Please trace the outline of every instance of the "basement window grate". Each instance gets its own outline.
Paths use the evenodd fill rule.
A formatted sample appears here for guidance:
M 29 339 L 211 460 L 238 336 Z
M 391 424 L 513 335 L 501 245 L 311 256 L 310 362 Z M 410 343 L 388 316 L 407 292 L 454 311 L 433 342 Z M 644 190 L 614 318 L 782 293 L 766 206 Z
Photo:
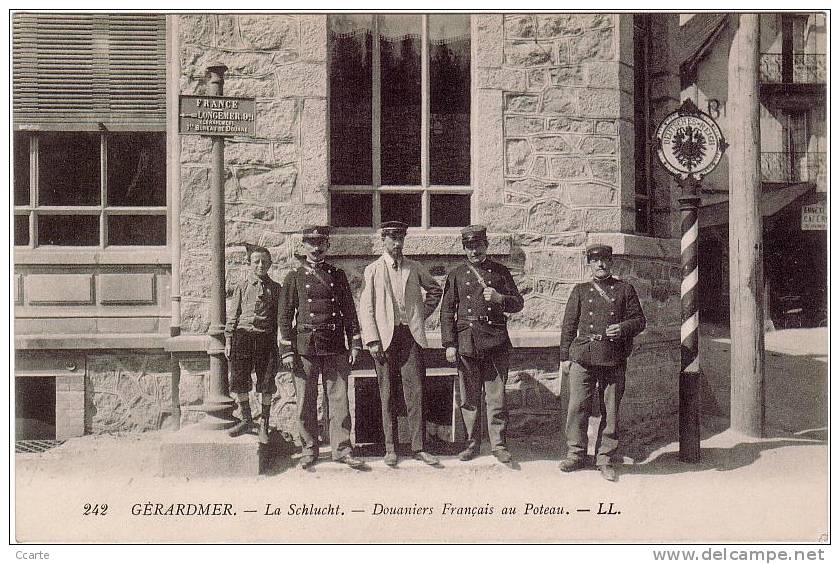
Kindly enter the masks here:
M 52 448 L 62 445 L 66 441 L 62 440 L 19 440 L 15 442 L 15 453 L 42 453 Z

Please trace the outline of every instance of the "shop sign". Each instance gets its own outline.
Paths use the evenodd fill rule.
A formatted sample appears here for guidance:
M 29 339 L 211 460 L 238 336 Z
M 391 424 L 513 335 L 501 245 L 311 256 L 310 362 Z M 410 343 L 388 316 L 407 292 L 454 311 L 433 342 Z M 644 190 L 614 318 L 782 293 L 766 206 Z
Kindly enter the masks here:
M 660 162 L 672 175 L 682 180 L 687 180 L 690 176 L 699 181 L 717 166 L 725 150 L 728 146 L 717 123 L 707 114 L 703 112 L 689 99 L 685 101 L 679 109 L 665 117 L 657 129 L 654 142 Z
M 181 95 L 179 99 L 179 133 L 188 134 L 218 136 L 238 136 L 253 137 L 255 133 L 255 98 Z
M 802 231 L 817 230 L 827 230 L 827 212 L 825 202 L 820 203 L 802 205 L 801 224 Z

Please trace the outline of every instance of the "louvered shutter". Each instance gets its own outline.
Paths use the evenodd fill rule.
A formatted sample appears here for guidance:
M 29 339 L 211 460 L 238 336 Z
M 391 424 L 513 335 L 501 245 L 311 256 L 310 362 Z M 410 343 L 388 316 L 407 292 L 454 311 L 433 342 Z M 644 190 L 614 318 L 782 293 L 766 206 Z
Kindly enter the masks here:
M 15 129 L 36 128 L 74 130 L 98 129 L 100 123 L 110 130 L 164 130 L 166 109 L 165 77 L 166 59 L 165 34 L 165 16 L 153 14 L 59 14 L 15 13 L 13 19 L 13 114 Z

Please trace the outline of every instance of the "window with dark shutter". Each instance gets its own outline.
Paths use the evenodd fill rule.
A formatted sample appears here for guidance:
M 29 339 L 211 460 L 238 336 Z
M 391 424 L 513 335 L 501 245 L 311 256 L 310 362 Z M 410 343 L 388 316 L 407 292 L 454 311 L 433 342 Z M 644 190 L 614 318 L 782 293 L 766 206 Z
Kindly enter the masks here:
M 166 16 L 152 14 L 14 13 L 12 23 L 14 163 L 15 245 L 33 248 L 48 247 L 89 247 L 166 246 Z
M 107 130 L 165 130 L 166 101 L 165 96 L 166 51 L 165 46 L 165 17 L 157 14 L 93 14 L 17 13 L 13 16 L 13 120 L 15 129 Z

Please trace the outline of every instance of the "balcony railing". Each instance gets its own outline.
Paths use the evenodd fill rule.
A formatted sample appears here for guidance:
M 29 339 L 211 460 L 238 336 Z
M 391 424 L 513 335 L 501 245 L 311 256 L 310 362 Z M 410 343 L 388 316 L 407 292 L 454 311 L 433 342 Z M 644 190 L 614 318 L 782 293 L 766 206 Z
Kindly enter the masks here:
M 811 182 L 817 184 L 824 184 L 826 180 L 826 154 L 819 152 L 794 153 L 786 152 L 761 152 L 761 178 L 763 182 L 774 183 L 794 183 Z
M 760 82 L 766 83 L 826 84 L 826 54 L 797 54 L 765 53 L 760 56 Z

